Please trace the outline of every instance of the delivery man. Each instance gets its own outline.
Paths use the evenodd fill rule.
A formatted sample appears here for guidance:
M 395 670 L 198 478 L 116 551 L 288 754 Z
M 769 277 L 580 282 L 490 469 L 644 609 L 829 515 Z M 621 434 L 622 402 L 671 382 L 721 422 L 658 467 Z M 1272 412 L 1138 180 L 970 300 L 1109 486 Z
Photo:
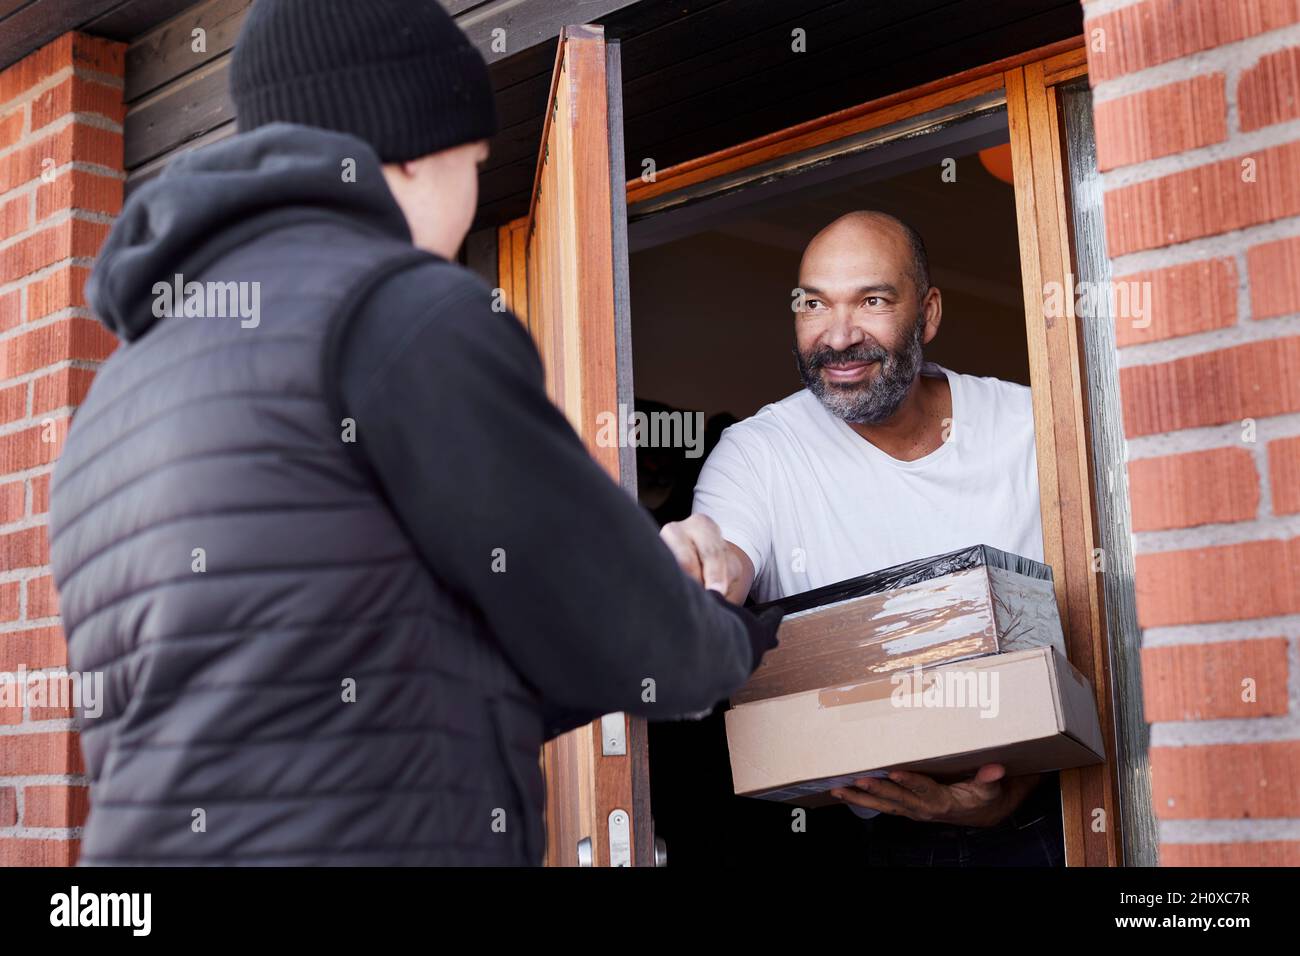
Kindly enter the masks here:
M 492 86 L 484 60 L 436 0 L 257 0 L 246 20 L 230 67 L 239 134 L 188 154 L 132 194 L 98 258 L 86 294 L 98 318 L 122 340 L 80 407 L 52 481 L 51 551 L 72 670 L 104 673 L 104 715 L 81 726 L 92 800 L 80 860 L 89 865 L 536 865 L 545 850 L 542 741 L 614 710 L 662 720 L 708 707 L 740 686 L 774 641 L 780 614 L 753 617 L 684 576 L 645 513 L 602 471 L 545 391 L 539 355 L 516 316 L 493 308 L 493 290 L 453 261 L 476 212 L 477 170 L 497 126 Z M 248 314 L 206 304 L 240 289 Z
M 885 213 L 858 210 L 836 219 L 813 238 L 802 257 L 795 299 L 795 357 L 805 388 L 726 430 L 701 473 L 690 519 L 664 526 L 661 533 L 685 570 L 736 602 L 772 600 L 918 558 L 983 543 L 1041 561 L 1043 550 L 1030 389 L 994 379 L 960 374 L 923 361 L 922 349 L 938 334 L 942 315 L 941 292 L 930 284 L 924 241 L 910 226 Z M 898 772 L 832 792 L 869 821 L 872 853 L 879 863 L 1061 865 L 1063 854 L 1059 801 L 1054 774 L 1007 778 L 1002 767 L 989 764 L 970 780 L 946 786 L 918 773 Z

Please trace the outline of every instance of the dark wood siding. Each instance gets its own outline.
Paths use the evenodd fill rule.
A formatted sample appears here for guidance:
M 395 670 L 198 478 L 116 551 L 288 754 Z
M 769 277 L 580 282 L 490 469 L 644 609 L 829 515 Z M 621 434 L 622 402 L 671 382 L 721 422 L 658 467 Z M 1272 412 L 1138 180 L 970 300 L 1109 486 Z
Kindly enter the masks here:
M 640 174 L 643 160 L 652 159 L 658 169 L 794 124 L 1082 32 L 1082 12 L 1077 0 L 913 0 L 903 3 L 868 0 L 527 0 L 442 0 L 490 62 L 502 125 L 482 174 L 478 229 L 507 221 L 526 212 L 559 26 L 586 20 L 605 24 L 608 36 L 622 40 L 626 161 L 628 176 Z M 42 7 L 50 18 L 116 38 L 133 29 L 128 55 L 126 143 L 129 189 L 160 170 L 176 152 L 214 141 L 234 132 L 226 88 L 231 46 L 250 0 L 117 0 L 27 0 L 0 0 L 0 45 L 7 32 L 35 37 L 43 29 L 28 11 Z M 190 51 L 191 31 L 198 25 L 207 29 L 207 53 Z M 792 50 L 793 30 L 806 31 L 807 52 Z M 493 30 L 505 29 L 506 50 L 493 50 Z
M 128 109 L 125 125 L 125 158 L 129 189 L 160 171 L 167 161 L 182 150 L 213 142 L 234 133 L 234 112 L 228 96 L 228 75 L 231 50 L 252 0 L 205 0 L 133 40 L 128 48 L 126 63 L 126 97 Z M 192 38 L 196 29 L 205 31 L 206 50 L 195 53 Z
M 152 26 L 194 4 L 194 0 L 0 0 L 0 70 L 70 30 L 80 29 L 95 35 L 127 42 Z
M 234 133 L 234 112 L 227 92 L 231 50 L 252 0 L 204 0 L 171 10 L 173 17 L 133 36 L 127 53 L 126 96 L 128 107 L 125 140 L 128 191 L 158 172 L 179 152 L 219 140 Z M 491 64 L 506 63 L 513 51 L 533 47 L 557 35 L 561 26 L 624 7 L 634 0 L 577 0 L 518 3 L 511 0 L 441 0 Z M 206 51 L 192 50 L 192 32 L 199 27 L 206 31 Z M 506 64 L 493 75 L 498 86 L 513 70 Z M 493 48 L 495 30 L 503 30 L 504 49 Z M 150 0 L 130 0 L 138 5 Z

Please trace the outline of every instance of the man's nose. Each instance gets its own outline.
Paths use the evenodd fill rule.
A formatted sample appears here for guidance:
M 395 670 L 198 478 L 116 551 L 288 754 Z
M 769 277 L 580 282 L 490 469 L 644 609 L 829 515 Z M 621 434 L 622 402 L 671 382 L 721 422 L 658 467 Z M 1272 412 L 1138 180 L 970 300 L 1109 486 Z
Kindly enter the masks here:
M 851 310 L 842 310 L 836 309 L 831 317 L 830 324 L 826 332 L 824 341 L 827 346 L 836 351 L 843 351 L 851 347 L 857 346 L 865 341 L 866 335 L 863 329 L 852 321 Z

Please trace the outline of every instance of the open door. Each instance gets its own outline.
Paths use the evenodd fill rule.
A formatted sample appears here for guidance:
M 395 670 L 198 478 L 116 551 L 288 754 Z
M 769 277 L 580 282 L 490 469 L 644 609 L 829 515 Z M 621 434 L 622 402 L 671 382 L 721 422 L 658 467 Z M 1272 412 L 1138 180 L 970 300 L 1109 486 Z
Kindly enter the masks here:
M 600 26 L 569 26 L 561 32 L 527 223 L 514 231 L 502 260 L 503 283 L 513 308 L 527 323 L 545 365 L 548 391 L 600 464 L 636 498 L 635 448 L 603 447 L 596 443 L 598 415 L 633 409 L 628 311 L 626 220 L 619 56 L 618 43 L 606 42 Z M 646 864 L 653 858 L 644 722 L 616 713 L 557 738 L 544 748 L 543 765 L 547 787 L 547 864 L 611 866 Z

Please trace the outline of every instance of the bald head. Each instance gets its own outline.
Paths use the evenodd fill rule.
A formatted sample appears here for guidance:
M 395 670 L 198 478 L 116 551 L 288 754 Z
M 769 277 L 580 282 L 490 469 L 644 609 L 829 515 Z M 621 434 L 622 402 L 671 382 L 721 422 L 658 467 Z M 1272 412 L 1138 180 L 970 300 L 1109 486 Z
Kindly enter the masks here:
M 806 247 L 800 265 L 801 286 L 805 277 L 825 272 L 832 264 L 854 260 L 868 250 L 883 246 L 894 246 L 909 259 L 909 273 L 915 285 L 918 298 L 923 297 L 930 285 L 927 252 L 920 234 L 904 221 L 890 214 L 875 210 L 857 210 L 840 216 L 816 234 Z
M 930 286 L 924 244 L 916 231 L 892 215 L 870 210 L 845 214 L 820 231 L 808 244 L 801 261 L 796 303 L 795 349 L 801 380 L 829 411 L 851 424 L 871 425 L 888 421 L 914 389 L 922 362 L 922 348 L 937 334 L 942 314 L 941 291 Z

